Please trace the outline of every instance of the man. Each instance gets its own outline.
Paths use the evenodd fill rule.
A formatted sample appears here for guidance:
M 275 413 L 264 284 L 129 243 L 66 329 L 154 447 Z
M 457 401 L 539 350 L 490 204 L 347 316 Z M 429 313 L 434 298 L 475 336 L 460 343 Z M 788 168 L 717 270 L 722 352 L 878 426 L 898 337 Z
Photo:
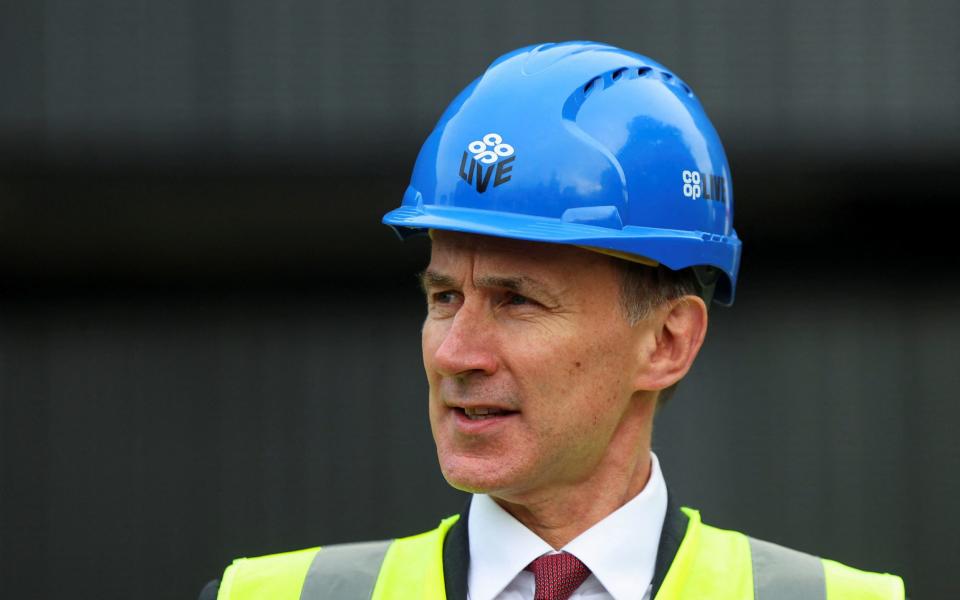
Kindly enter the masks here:
M 741 247 L 733 228 L 730 172 L 719 138 L 689 87 L 666 68 L 641 56 L 605 45 L 577 42 L 524 48 L 503 56 L 454 100 L 421 150 L 403 205 L 383 218 L 403 236 L 428 232 L 432 239 L 431 261 L 421 277 L 428 308 L 422 334 L 423 360 L 430 388 L 429 413 L 441 469 L 450 485 L 474 494 L 464 514 L 444 520 L 436 530 L 404 540 L 343 545 L 238 561 L 227 570 L 218 595 L 223 600 L 262 598 L 469 598 L 473 600 L 657 599 L 900 599 L 904 589 L 899 577 L 864 572 L 703 524 L 696 510 L 677 508 L 650 447 L 654 415 L 690 368 L 705 338 L 709 303 L 732 304 Z

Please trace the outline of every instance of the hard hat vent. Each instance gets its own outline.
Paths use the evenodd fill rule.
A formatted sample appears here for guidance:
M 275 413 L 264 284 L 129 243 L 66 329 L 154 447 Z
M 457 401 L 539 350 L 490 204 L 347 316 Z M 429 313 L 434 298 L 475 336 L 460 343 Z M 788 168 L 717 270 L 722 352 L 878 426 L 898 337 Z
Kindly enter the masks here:
M 619 67 L 595 76 L 589 80 L 581 87 L 574 91 L 565 103 L 562 112 L 564 118 L 574 120 L 587 98 L 596 91 L 608 88 L 618 83 L 629 80 L 656 78 L 665 84 L 676 89 L 690 98 L 694 98 L 694 94 L 689 86 L 675 75 L 667 71 L 646 66 L 636 68 L 630 67 Z
M 637 68 L 621 67 L 596 76 L 585 83 L 580 90 L 578 104 L 585 100 L 588 95 L 599 89 L 605 89 L 619 82 L 630 79 L 651 78 L 658 78 L 664 83 L 679 90 L 689 97 L 694 98 L 692 89 L 678 77 L 672 73 L 646 66 Z
M 583 87 L 583 96 L 586 97 L 595 87 L 599 82 L 600 84 L 601 77 L 595 77 L 587 82 Z
M 669 85 L 676 87 L 683 91 L 683 93 L 692 98 L 694 95 L 691 88 L 677 76 L 672 73 L 665 71 L 657 71 L 657 72 L 662 80 Z

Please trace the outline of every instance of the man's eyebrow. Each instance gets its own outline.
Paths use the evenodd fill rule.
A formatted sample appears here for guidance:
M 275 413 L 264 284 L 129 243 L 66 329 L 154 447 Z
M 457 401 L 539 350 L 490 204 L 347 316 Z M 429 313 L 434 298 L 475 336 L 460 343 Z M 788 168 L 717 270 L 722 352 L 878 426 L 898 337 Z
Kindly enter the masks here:
M 502 276 L 488 275 L 476 279 L 475 286 L 483 288 L 497 288 L 504 289 L 521 294 L 527 294 L 531 293 L 544 296 L 551 300 L 556 300 L 556 296 L 549 291 L 548 287 L 537 279 L 527 276 Z M 427 269 L 418 275 L 422 290 L 426 292 L 431 289 L 440 288 L 455 288 L 460 286 L 455 279 L 448 275 Z
M 456 282 L 451 276 L 427 269 L 419 274 L 418 278 L 421 288 L 424 293 L 431 289 L 449 287 L 456 287 Z
M 547 285 L 532 277 L 522 275 L 520 276 L 484 276 L 477 279 L 476 283 L 477 287 L 498 288 L 509 290 L 523 295 L 532 294 L 542 297 L 554 302 L 558 299 L 549 289 Z

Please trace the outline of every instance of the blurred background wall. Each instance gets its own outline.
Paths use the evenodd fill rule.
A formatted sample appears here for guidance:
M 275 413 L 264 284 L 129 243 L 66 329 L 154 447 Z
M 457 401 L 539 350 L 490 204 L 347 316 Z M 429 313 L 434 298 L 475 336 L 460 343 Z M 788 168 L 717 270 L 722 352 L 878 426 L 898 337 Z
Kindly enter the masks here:
M 6 0 L 0 8 L 0 593 L 9 597 L 191 598 L 233 558 L 328 543 L 410 534 L 461 508 L 464 497 L 446 487 L 435 466 L 419 354 L 421 301 L 412 275 L 425 263 L 426 244 L 397 242 L 378 217 L 398 203 L 420 144 L 448 101 L 497 55 L 524 44 L 580 38 L 610 42 L 654 57 L 679 73 L 699 94 L 725 142 L 734 173 L 737 229 L 746 246 L 737 305 L 715 312 L 703 356 L 658 423 L 654 442 L 673 493 L 716 523 L 865 568 L 902 574 L 913 598 L 946 598 L 960 590 L 952 571 L 960 556 L 960 445 L 957 441 L 960 332 L 957 233 L 960 142 L 960 4 L 943 0 L 708 2 L 254 2 Z

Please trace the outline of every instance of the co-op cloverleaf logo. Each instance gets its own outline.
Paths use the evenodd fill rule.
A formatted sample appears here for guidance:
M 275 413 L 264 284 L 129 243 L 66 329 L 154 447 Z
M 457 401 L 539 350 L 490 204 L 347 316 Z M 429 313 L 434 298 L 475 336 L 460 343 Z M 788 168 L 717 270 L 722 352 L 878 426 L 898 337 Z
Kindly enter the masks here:
M 482 193 L 486 191 L 493 175 L 493 188 L 510 181 L 511 177 L 509 173 L 513 170 L 511 163 L 516 159 L 515 150 L 510 144 L 504 143 L 502 136 L 496 133 L 488 133 L 481 139 L 470 142 L 463 153 L 459 170 L 460 177 L 470 185 L 475 185 L 477 192 Z

